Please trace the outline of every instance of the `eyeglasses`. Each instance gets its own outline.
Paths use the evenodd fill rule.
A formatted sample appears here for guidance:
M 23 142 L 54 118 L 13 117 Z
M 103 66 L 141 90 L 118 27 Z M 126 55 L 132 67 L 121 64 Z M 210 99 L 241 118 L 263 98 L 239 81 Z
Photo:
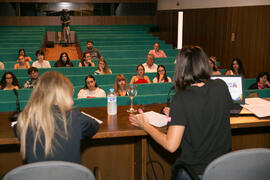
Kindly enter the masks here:
M 106 65 L 103 63 L 99 63 L 99 65 Z
M 123 81 L 127 81 L 125 79 L 122 79 L 118 80 L 118 82 Z
M 164 72 L 166 70 L 158 70 L 158 72 Z
M 84 56 L 87 58 L 91 58 L 91 56 Z
M 95 82 L 93 80 L 92 81 L 88 81 L 85 83 L 89 84 Z
M 4 79 L 14 79 L 11 77 L 7 77 Z

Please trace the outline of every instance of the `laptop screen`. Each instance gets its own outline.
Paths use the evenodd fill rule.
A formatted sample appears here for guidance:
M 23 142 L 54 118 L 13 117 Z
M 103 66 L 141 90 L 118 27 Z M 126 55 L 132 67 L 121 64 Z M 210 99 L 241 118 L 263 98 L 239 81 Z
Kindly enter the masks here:
M 232 98 L 234 102 L 234 103 L 245 104 L 244 93 L 243 77 L 241 76 L 227 75 L 225 76 L 211 76 L 211 79 L 220 79 L 224 81 L 227 85 Z

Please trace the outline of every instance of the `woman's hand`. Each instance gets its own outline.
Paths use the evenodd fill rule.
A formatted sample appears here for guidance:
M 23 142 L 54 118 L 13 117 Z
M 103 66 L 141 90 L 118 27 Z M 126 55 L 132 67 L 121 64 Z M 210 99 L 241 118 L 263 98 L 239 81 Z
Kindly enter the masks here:
M 167 117 L 169 117 L 170 109 L 170 107 L 164 107 L 163 112 Z
M 131 124 L 138 127 L 142 129 L 144 129 L 144 127 L 148 122 L 146 118 L 145 119 L 144 114 L 142 110 L 140 109 L 137 111 L 141 114 L 138 115 L 132 114 L 129 115 L 129 120 Z

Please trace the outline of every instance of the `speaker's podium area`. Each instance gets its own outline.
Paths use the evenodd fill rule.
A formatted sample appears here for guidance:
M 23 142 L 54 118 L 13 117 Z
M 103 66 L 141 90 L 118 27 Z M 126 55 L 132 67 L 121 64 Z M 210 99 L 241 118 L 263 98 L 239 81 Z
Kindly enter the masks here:
M 53 31 L 50 31 L 46 32 L 46 47 L 49 48 L 54 48 L 54 47 L 55 44 L 59 44 L 65 47 L 66 46 L 71 46 L 76 43 L 76 32 L 74 31 L 70 31 L 70 38 L 69 40 L 65 40 L 65 39 L 62 34 L 62 32 Z

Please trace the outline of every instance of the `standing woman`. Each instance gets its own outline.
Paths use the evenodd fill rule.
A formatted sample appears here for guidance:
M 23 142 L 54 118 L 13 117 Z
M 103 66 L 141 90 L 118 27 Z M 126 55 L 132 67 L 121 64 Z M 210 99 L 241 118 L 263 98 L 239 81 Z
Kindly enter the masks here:
M 170 120 L 168 123 L 168 130 L 166 134 L 160 131 L 148 123 L 147 119 L 143 114 L 142 110 L 138 111 L 142 114 L 138 117 L 135 115 L 130 115 L 129 119 L 133 125 L 137 126 L 143 129 L 150 135 L 169 152 L 174 152 L 180 148 L 181 153 L 173 166 L 173 179 L 180 179 L 188 176 L 184 170 L 178 167 L 185 165 L 189 167 L 201 178 L 207 165 L 216 158 L 231 151 L 231 138 L 230 115 L 230 108 L 232 101 L 228 88 L 225 82 L 221 80 L 210 80 L 210 74 L 208 60 L 207 56 L 201 48 L 196 46 L 182 48 L 178 54 L 174 77 L 174 84 L 178 91 L 173 98 L 170 107 Z
M 66 52 L 62 52 L 60 55 L 59 59 L 54 65 L 54 67 L 73 67 L 73 65 L 69 58 L 68 54 Z
M 37 85 L 33 90 L 32 94 L 25 108 L 19 116 L 18 120 L 17 129 L 21 145 L 21 152 L 23 159 L 25 159 L 27 163 L 52 160 L 59 161 L 66 161 L 78 163 L 81 163 L 80 154 L 80 142 L 82 138 L 92 136 L 97 132 L 99 125 L 96 121 L 80 112 L 76 109 L 73 109 L 73 101 L 72 97 L 74 92 L 73 86 L 69 79 L 57 72 L 53 71 L 49 72 L 45 72 L 41 77 Z
M 98 62 L 98 66 L 96 71 L 93 73 L 96 75 L 108 74 L 112 74 L 112 72 L 110 68 L 108 66 L 106 60 L 102 57 L 101 57 Z
M 90 52 L 85 51 L 83 54 L 82 58 L 78 65 L 78 67 L 90 67 L 88 66 L 93 67 L 96 65 L 92 62 L 91 57 L 91 56 Z
M 25 61 L 30 61 L 31 63 L 32 60 L 30 56 L 27 56 L 24 49 L 19 49 L 19 52 L 18 56 L 22 55 L 23 56 L 24 56 Z
M 3 74 L 0 84 L 0 89 L 5 90 L 19 89 L 20 87 L 19 83 L 15 75 L 11 72 L 7 72 Z
M 170 82 L 172 81 L 170 77 L 167 76 L 165 67 L 163 66 L 165 65 L 158 65 L 156 77 L 153 79 L 153 83 L 163 83 Z
M 122 74 L 118 74 L 116 77 L 114 86 L 115 94 L 118 96 L 127 96 L 127 94 L 128 88 L 126 79 L 124 75 Z
M 132 80 L 131 78 L 130 84 L 140 84 L 147 83 L 151 83 L 151 82 L 148 76 L 144 75 L 145 73 L 145 69 L 143 65 L 141 64 L 139 65 L 138 65 L 136 69 L 137 73 L 137 75 L 132 77 Z
M 226 75 L 240 75 L 244 76 L 245 73 L 244 70 L 241 60 L 238 58 L 234 58 L 232 61 L 230 68 L 225 74 Z

